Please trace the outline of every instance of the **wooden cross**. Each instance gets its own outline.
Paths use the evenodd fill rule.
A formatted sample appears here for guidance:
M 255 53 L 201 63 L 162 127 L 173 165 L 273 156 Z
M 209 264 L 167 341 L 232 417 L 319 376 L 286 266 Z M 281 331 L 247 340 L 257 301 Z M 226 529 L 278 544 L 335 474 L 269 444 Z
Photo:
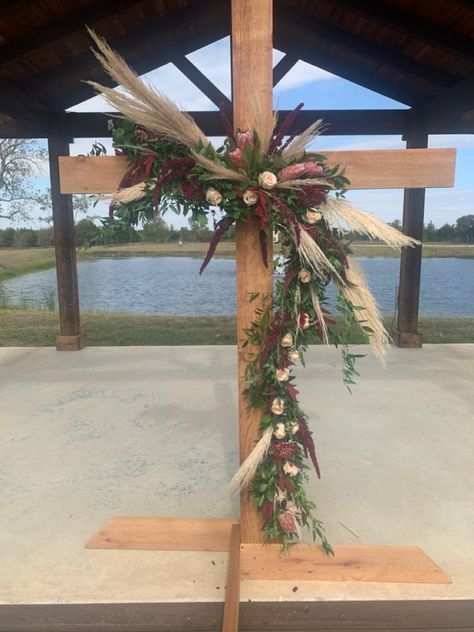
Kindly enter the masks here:
M 272 0 L 232 0 L 232 82 L 234 126 L 241 129 L 253 129 L 254 111 L 252 101 L 257 96 L 263 116 L 272 116 Z M 328 157 L 328 163 L 344 165 L 353 189 L 450 187 L 454 183 L 455 149 L 413 149 L 391 151 L 331 152 L 319 151 Z M 89 545 L 101 548 L 160 548 L 228 550 L 229 531 L 233 521 L 215 520 L 210 533 L 208 522 L 196 519 L 186 521 L 171 519 L 140 519 L 127 518 L 113 520 Z M 238 340 L 254 318 L 255 303 L 250 303 L 250 293 L 270 294 L 272 290 L 272 274 L 262 265 L 257 226 L 252 223 L 237 227 L 236 237 L 237 287 L 237 318 Z M 61 193 L 106 193 L 115 191 L 127 166 L 124 157 L 62 157 L 60 161 Z M 260 412 L 249 409 L 242 395 L 244 374 L 247 358 L 240 344 L 238 348 L 240 457 L 243 461 L 251 450 L 258 435 L 260 423 Z M 401 574 L 408 582 L 418 571 L 418 580 L 441 581 L 446 581 L 445 576 L 418 549 L 407 552 L 404 559 L 401 549 L 410 547 L 392 547 L 393 559 L 403 560 Z M 233 543 L 243 543 L 243 564 L 251 562 L 245 556 L 245 547 L 251 547 L 262 541 L 260 519 L 253 504 L 243 492 L 240 505 L 240 537 L 234 533 Z M 357 547 L 336 547 L 336 575 L 324 576 L 328 566 L 319 578 L 337 579 L 344 573 L 344 563 Z M 378 562 L 378 569 L 388 567 L 387 553 L 372 547 L 366 547 L 373 567 L 374 557 Z M 304 550 L 303 557 L 313 564 L 320 554 L 315 548 Z M 268 576 L 275 570 L 267 558 L 275 550 L 266 557 Z M 358 547 L 358 559 L 361 564 L 361 552 L 364 547 Z M 269 238 L 269 255 L 272 246 Z M 310 577 L 318 578 L 317 572 Z

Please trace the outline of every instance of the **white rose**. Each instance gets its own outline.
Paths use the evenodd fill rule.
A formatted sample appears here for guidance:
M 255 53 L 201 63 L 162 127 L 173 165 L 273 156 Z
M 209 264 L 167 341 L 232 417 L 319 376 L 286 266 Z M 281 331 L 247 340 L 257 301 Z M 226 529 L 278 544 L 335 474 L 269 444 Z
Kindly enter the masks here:
M 255 191 L 248 189 L 243 194 L 243 199 L 244 203 L 248 206 L 251 206 L 256 204 L 258 200 L 258 195 Z
M 211 187 L 209 187 L 206 191 L 206 200 L 209 204 L 214 205 L 219 205 L 222 201 L 222 194 L 218 191 L 215 189 Z
M 273 433 L 276 439 L 281 439 L 285 438 L 286 434 L 286 432 L 285 427 L 283 423 L 278 423 Z
M 258 177 L 258 182 L 260 187 L 264 189 L 270 189 L 274 188 L 277 183 L 277 179 L 276 175 L 269 171 L 265 171 L 260 173 Z
M 299 424 L 295 421 L 290 423 L 290 430 L 293 435 L 295 435 L 299 430 Z
M 278 398 L 274 398 L 272 401 L 271 408 L 271 412 L 276 415 L 282 415 L 285 409 L 284 406 L 284 402 L 282 399 Z
M 293 337 L 291 333 L 287 333 L 282 339 L 281 342 L 281 346 L 284 347 L 291 347 L 293 344 Z
M 306 313 L 302 313 L 300 316 L 300 325 L 301 329 L 305 330 L 309 328 L 311 324 L 309 315 Z
M 276 373 L 276 377 L 278 381 L 287 381 L 289 378 L 290 373 L 288 368 L 283 368 L 281 369 L 277 369 Z
M 283 467 L 283 472 L 291 477 L 295 476 L 299 473 L 299 469 L 297 465 L 291 462 L 286 462 Z
M 288 353 L 288 357 L 291 362 L 295 363 L 299 360 L 300 356 L 299 352 L 297 351 L 292 351 Z
M 318 211 L 316 211 L 311 209 L 306 212 L 306 222 L 310 224 L 314 224 L 318 222 L 322 219 L 322 214 Z
M 305 269 L 301 269 L 298 275 L 300 281 L 304 283 L 308 283 L 310 281 L 311 277 L 311 273 L 309 270 Z

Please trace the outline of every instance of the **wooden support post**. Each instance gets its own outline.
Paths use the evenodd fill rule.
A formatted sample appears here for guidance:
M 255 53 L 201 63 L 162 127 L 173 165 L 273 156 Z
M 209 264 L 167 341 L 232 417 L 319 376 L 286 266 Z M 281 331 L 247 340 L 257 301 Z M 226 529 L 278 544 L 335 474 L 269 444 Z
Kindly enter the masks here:
M 255 108 L 254 99 L 258 100 L 262 117 L 272 117 L 272 0 L 232 0 L 232 85 L 234 126 L 243 130 L 255 128 Z M 248 409 L 248 404 L 243 396 L 245 368 L 250 350 L 241 348 L 243 332 L 255 318 L 255 309 L 262 303 L 258 301 L 250 302 L 251 293 L 270 296 L 272 291 L 272 246 L 271 235 L 268 240 L 268 255 L 269 267 L 265 269 L 261 257 L 257 224 L 250 222 L 236 229 L 237 305 L 238 362 L 239 386 L 240 456 L 241 462 L 249 455 L 258 436 L 261 412 Z M 243 542 L 254 543 L 263 541 L 260 516 L 245 491 L 241 496 L 240 511 L 241 537 Z
M 231 528 L 227 574 L 226 595 L 224 609 L 222 632 L 238 632 L 239 626 L 240 587 L 241 576 L 240 575 L 240 524 L 234 524 Z
M 396 346 L 408 348 L 418 348 L 422 346 L 422 337 L 418 332 L 418 318 L 422 257 L 422 245 L 411 248 L 403 248 L 401 257 L 398 305 L 398 319 L 397 328 L 393 336 Z M 420 241 L 423 237 L 425 194 L 425 188 L 405 189 L 404 195 L 403 218 L 403 232 Z M 417 148 L 428 148 L 428 134 L 422 120 L 412 112 L 411 125 L 406 135 L 406 144 L 408 149 Z
M 75 245 L 74 232 L 74 221 L 72 196 L 61 194 L 60 189 L 59 156 L 69 154 L 69 139 L 60 133 L 48 138 L 49 159 L 55 247 L 60 328 L 60 333 L 57 339 L 57 350 L 79 350 L 85 347 L 85 334 L 81 333 Z

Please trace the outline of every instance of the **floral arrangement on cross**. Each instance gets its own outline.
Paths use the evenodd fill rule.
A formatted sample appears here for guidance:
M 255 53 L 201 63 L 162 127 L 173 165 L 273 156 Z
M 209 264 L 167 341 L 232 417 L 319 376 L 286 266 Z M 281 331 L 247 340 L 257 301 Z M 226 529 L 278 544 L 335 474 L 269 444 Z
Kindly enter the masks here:
M 211 259 L 223 234 L 233 225 L 251 221 L 258 223 L 262 261 L 268 267 L 267 239 L 274 231 L 278 233 L 284 260 L 282 278 L 277 281 L 273 297 L 252 295 L 249 300 L 258 300 L 255 320 L 244 333 L 243 345 L 256 350 L 247 367 L 245 396 L 250 406 L 262 412 L 259 440 L 230 483 L 231 490 L 247 489 L 261 513 L 262 527 L 269 541 L 281 541 L 286 548 L 301 539 L 302 527 L 308 527 L 327 553 L 333 553 L 321 522 L 315 515 L 316 506 L 306 495 L 304 483 L 308 476 L 308 456 L 319 478 L 320 471 L 308 419 L 300 406 L 292 369 L 303 360 L 311 335 L 342 349 L 343 379 L 348 388 L 354 383 L 356 357 L 348 348 L 348 335 L 357 324 L 368 338 L 376 354 L 383 360 L 385 348 L 390 341 L 377 307 L 358 266 L 352 257 L 347 233 L 352 230 L 380 240 L 397 249 L 417 243 L 371 215 L 353 207 L 342 197 L 349 182 L 340 168 L 328 166 L 324 156 L 305 152 L 308 144 L 322 128 L 319 120 L 297 135 L 288 135 L 302 104 L 282 122 L 264 120 L 255 104 L 255 129 L 233 130 L 224 112 L 220 112 L 227 137 L 221 147 L 215 148 L 194 121 L 163 95 L 144 83 L 104 41 L 91 32 L 97 48 L 96 56 L 121 91 L 90 82 L 122 115 L 112 127 L 116 152 L 125 154 L 131 164 L 111 201 L 109 222 L 135 225 L 169 209 L 186 214 L 205 224 L 211 214 L 215 230 L 201 269 L 201 274 Z M 337 287 L 336 319 L 328 311 L 326 291 L 331 281 Z

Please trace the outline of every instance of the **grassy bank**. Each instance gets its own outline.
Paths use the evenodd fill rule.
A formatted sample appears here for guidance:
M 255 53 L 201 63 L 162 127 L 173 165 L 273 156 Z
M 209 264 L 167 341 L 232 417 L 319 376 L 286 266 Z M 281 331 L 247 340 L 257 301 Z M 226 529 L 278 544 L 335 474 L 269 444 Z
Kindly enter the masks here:
M 179 345 L 236 344 L 235 317 L 173 317 L 83 312 L 82 317 L 83 329 L 87 334 L 88 346 Z M 57 329 L 57 316 L 54 312 L 26 310 L 8 308 L 0 310 L 0 346 L 54 346 Z M 474 343 L 474 318 L 447 319 L 443 318 L 422 318 L 420 322 L 419 331 L 423 334 L 425 343 Z M 360 334 L 357 330 L 353 336 L 353 343 L 363 342 Z M 386 326 L 390 327 L 392 319 L 387 319 Z
M 188 256 L 203 257 L 209 246 L 205 243 L 186 243 L 181 246 L 175 243 L 166 243 L 162 244 L 141 242 L 134 244 L 124 244 L 105 246 L 97 246 L 87 250 L 78 249 L 77 256 L 80 261 L 95 257 L 157 256 Z M 54 248 L 0 248 L 0 281 L 31 272 L 46 269 L 54 266 Z M 426 244 L 423 249 L 423 257 L 451 257 L 474 258 L 474 245 L 452 244 Z M 362 257 L 399 257 L 397 253 L 385 245 L 381 244 L 363 242 L 353 244 L 354 255 Z M 235 257 L 235 244 L 231 242 L 223 242 L 217 247 L 216 256 Z

